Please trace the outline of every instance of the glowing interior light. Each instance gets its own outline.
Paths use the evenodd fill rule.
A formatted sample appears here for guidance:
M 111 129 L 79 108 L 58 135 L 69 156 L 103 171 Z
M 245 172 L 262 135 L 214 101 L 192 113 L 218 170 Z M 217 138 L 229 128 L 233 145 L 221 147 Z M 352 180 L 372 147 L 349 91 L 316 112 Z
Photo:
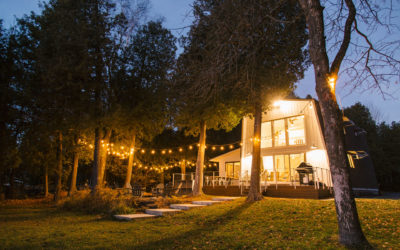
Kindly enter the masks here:
M 281 100 L 277 100 L 279 101 L 275 101 L 273 104 L 274 107 L 280 107 L 282 102 Z
M 291 108 L 290 102 L 281 100 L 280 100 L 273 102 L 273 106 L 280 109 L 280 111 L 286 113 L 286 112 L 290 111 L 290 106 Z
M 167 153 L 170 153 L 171 155 L 172 151 L 171 149 L 167 151 L 169 152 Z
M 165 154 L 167 152 L 164 150 L 162 150 L 162 154 Z
M 229 148 L 232 149 L 233 149 L 233 145 L 230 145 Z
M 179 148 L 179 152 L 182 152 L 184 150 L 181 148 Z
M 143 149 L 142 148 L 141 153 L 145 153 L 145 150 Z
M 190 145 L 189 148 L 191 151 L 193 148 L 193 146 Z
M 222 145 L 220 148 L 220 150 L 224 150 L 225 149 Z
M 155 154 L 155 150 L 153 150 L 152 149 L 151 154 Z
M 214 146 L 213 145 L 212 150 L 216 150 L 216 147 Z

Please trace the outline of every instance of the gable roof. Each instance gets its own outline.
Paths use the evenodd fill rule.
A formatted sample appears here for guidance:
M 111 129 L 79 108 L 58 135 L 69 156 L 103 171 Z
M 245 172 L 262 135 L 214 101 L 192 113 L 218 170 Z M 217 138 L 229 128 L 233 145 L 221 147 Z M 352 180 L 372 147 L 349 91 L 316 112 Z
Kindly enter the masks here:
M 226 157 L 232 156 L 236 154 L 238 154 L 240 160 L 240 148 L 238 148 L 233 150 L 218 156 L 211 159 L 208 161 L 217 162 Z

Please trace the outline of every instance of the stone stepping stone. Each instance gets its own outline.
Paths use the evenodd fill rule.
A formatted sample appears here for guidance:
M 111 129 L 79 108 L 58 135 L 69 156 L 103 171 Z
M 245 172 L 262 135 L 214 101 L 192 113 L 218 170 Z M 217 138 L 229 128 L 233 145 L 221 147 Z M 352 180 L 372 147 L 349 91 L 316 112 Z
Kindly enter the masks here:
M 241 197 L 215 197 L 211 199 L 214 201 L 232 201 Z
M 192 204 L 202 205 L 206 205 L 207 206 L 222 202 L 223 201 L 209 200 L 202 200 L 200 201 L 193 201 Z
M 173 214 L 183 211 L 179 209 L 177 209 L 161 208 L 159 209 L 146 209 L 145 212 L 147 214 L 158 216 L 163 216 L 167 214 Z
M 194 208 L 203 207 L 207 205 L 191 204 L 172 204 L 171 203 L 170 208 L 174 209 L 187 210 Z
M 114 215 L 114 216 L 117 220 L 121 220 L 130 221 L 134 219 L 149 218 L 156 217 L 155 215 L 147 214 L 126 214 L 124 215 Z

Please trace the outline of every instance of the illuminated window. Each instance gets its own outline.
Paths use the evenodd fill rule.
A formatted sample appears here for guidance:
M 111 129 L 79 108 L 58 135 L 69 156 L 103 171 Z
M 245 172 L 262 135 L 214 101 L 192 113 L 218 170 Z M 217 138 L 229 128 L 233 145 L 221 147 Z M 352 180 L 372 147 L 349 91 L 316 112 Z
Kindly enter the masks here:
M 239 177 L 240 166 L 240 162 L 231 162 L 229 163 L 225 163 L 225 165 L 226 177 L 229 178 L 238 179 Z
M 272 146 L 272 133 L 271 122 L 263 122 L 261 128 L 261 148 L 273 147 Z
M 288 123 L 288 133 L 289 145 L 304 145 L 305 143 L 304 116 L 298 116 L 296 117 L 289 118 L 287 119 Z
M 274 139 L 275 147 L 280 146 L 286 146 L 286 141 L 285 124 L 285 120 L 283 119 L 279 120 L 274 121 Z
M 297 167 L 303 162 L 305 162 L 305 154 L 303 153 L 299 154 L 290 154 L 290 163 L 291 173 L 292 177 L 294 177 L 299 173 L 296 170 Z
M 352 155 L 351 154 L 347 154 L 349 162 L 351 168 L 355 168 L 355 167 Z
M 277 182 L 278 181 L 286 182 L 290 180 L 289 174 L 290 170 L 289 155 L 275 155 L 275 166 Z

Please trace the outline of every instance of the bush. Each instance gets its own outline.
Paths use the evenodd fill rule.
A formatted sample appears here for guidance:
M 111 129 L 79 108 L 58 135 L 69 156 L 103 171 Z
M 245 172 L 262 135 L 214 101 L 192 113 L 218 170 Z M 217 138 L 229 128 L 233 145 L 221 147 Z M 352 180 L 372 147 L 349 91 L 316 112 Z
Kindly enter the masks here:
M 102 189 L 95 193 L 96 194 L 91 194 L 89 190 L 78 191 L 70 197 L 69 197 L 61 203 L 61 208 L 72 211 L 78 211 L 91 214 L 110 214 L 108 215 L 119 214 L 133 213 L 136 211 L 137 203 L 137 199 L 130 194 L 124 193 L 117 190 L 107 189 Z

